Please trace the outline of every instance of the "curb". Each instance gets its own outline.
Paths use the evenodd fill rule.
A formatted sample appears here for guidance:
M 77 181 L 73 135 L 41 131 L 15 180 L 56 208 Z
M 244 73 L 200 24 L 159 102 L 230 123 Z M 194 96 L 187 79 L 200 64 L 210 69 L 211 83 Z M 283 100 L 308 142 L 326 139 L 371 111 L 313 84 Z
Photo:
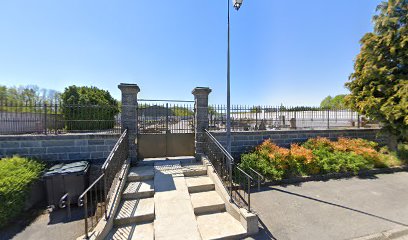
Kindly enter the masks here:
M 390 240 L 405 236 L 408 236 L 408 227 L 400 227 L 398 228 L 397 228 L 379 233 L 374 234 L 356 238 L 350 240 Z
M 387 168 L 386 168 L 366 170 L 359 171 L 358 173 L 351 172 L 337 173 L 333 173 L 317 175 L 301 177 L 298 177 L 280 180 L 268 181 L 264 183 L 264 186 L 270 186 L 288 184 L 294 184 L 303 182 L 316 181 L 324 181 L 334 179 L 348 178 L 358 176 L 363 177 L 377 175 L 375 174 L 394 173 L 399 172 L 408 171 L 408 165 L 403 166 Z

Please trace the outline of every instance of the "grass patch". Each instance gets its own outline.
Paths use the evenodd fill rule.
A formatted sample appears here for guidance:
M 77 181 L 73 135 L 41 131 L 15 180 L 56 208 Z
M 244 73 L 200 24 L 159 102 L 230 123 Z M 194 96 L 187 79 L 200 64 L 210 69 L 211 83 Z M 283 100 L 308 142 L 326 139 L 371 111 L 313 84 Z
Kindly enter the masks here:
M 25 158 L 15 156 L 13 157 L 0 159 L 0 228 L 4 227 L 9 222 L 21 214 L 24 209 L 25 201 L 31 184 L 35 181 L 40 178 L 41 174 L 45 167 L 45 165 L 36 161 Z
M 250 167 L 256 170 L 271 180 L 280 180 L 284 178 L 330 173 L 348 172 L 352 172 L 356 173 L 361 170 L 367 170 L 375 168 L 384 168 L 405 165 L 408 161 L 408 144 L 400 144 L 397 152 L 392 152 L 386 147 L 380 148 L 377 143 L 358 138 L 356 139 L 340 138 L 336 141 L 331 141 L 326 138 L 319 137 L 310 139 L 302 145 L 292 144 L 289 149 L 280 147 L 269 140 L 264 141 L 261 145 L 257 146 L 254 151 L 242 155 L 240 165 L 242 169 L 248 171 Z

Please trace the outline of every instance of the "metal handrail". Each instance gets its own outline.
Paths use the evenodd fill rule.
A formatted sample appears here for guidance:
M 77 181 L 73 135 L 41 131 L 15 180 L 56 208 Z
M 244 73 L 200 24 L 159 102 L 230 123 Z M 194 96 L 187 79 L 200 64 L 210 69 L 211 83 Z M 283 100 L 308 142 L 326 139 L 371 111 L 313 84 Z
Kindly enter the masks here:
M 127 129 L 125 129 L 118 140 L 113 148 L 109 154 L 106 160 L 102 166 L 101 168 L 102 170 L 106 170 L 106 169 L 109 165 L 112 159 L 115 152 L 119 147 L 119 146 L 123 140 L 127 135 Z
M 264 176 L 255 170 L 253 168 L 249 167 L 250 171 L 256 175 L 257 177 L 258 191 L 260 191 L 261 181 L 263 181 L 265 179 Z
M 207 129 L 203 130 L 207 133 L 207 135 L 219 148 L 228 159 L 232 161 L 230 162 L 234 162 L 234 158 L 231 155 L 222 145 Z
M 250 202 L 251 185 L 253 178 L 247 173 L 239 167 L 235 166 L 234 159 L 232 156 L 212 134 L 205 128 L 206 143 L 204 151 L 213 167 L 221 182 L 228 193 L 230 197 L 230 201 L 238 205 L 245 205 L 242 207 L 246 207 L 249 213 L 251 210 Z M 217 155 L 217 152 L 221 153 L 221 155 Z M 211 148 L 211 144 L 215 145 Z
M 101 168 L 102 174 L 95 180 L 90 185 L 78 198 L 78 206 L 84 207 L 84 222 L 85 238 L 89 240 L 89 232 L 98 222 L 103 216 L 106 220 L 110 218 L 110 214 L 108 214 L 107 207 L 109 205 L 112 193 L 117 182 L 122 180 L 122 178 L 117 176 L 128 156 L 128 131 L 125 129 L 108 156 Z M 88 218 L 90 218 L 91 226 L 89 226 Z M 98 210 L 100 210 L 99 216 L 98 214 Z M 93 223 L 95 218 L 95 224 Z

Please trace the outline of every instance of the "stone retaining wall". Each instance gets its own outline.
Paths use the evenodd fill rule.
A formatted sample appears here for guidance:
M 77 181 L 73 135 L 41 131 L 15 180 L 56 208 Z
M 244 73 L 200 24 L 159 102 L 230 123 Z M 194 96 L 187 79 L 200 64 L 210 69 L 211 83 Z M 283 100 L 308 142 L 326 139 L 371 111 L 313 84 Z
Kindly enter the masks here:
M 0 136 L 0 158 L 8 156 L 17 155 L 31 157 L 40 159 L 40 160 L 53 162 L 54 161 L 75 161 L 79 160 L 98 161 L 105 160 L 120 136 L 119 134 L 66 134 L 68 135 L 26 136 Z
M 293 143 L 302 143 L 306 141 L 310 138 L 319 137 L 326 137 L 332 140 L 335 140 L 340 137 L 361 138 L 377 142 L 381 144 L 385 144 L 386 140 L 384 137 L 379 135 L 379 129 L 348 129 L 346 130 L 287 130 L 265 131 L 256 131 L 234 132 L 231 133 L 232 138 L 231 149 L 233 157 L 238 158 L 243 153 L 250 151 L 265 140 L 270 139 L 279 146 L 288 147 Z M 225 146 L 226 140 L 225 132 L 211 132 L 217 140 Z

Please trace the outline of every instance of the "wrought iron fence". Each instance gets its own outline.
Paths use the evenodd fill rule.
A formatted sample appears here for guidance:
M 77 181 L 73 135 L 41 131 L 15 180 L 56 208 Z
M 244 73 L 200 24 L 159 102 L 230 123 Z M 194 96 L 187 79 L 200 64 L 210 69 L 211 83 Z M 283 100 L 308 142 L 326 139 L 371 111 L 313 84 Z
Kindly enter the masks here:
M 58 134 L 84 132 L 96 132 L 117 133 L 121 133 L 120 119 L 121 115 L 117 106 L 106 105 L 102 106 L 98 105 L 69 105 L 58 102 L 30 102 L 20 103 L 0 100 L 0 134 L 8 134 L 12 135 L 17 134 Z
M 78 199 L 78 205 L 84 207 L 84 224 L 85 238 L 89 240 L 89 232 L 93 230 L 101 218 L 109 219 L 112 213 L 108 206 L 112 206 L 116 188 L 124 176 L 119 176 L 123 165 L 128 156 L 129 151 L 128 146 L 128 137 L 127 130 L 125 130 L 120 137 L 102 166 L 102 174 L 82 193 Z
M 377 127 L 378 124 L 350 109 L 328 109 L 317 107 L 288 107 L 280 106 L 276 107 L 268 106 L 257 106 L 233 105 L 231 108 L 231 131 L 273 130 L 288 129 L 332 129 Z M 212 131 L 225 130 L 226 126 L 226 117 L 227 107 L 224 105 L 213 105 L 209 107 L 209 129 Z
M 138 122 L 139 134 L 152 134 L 173 133 L 193 133 L 195 124 L 194 111 L 194 101 L 183 101 L 161 100 L 142 100 L 138 100 Z
M 231 201 L 232 201 L 240 207 L 246 208 L 249 211 L 251 211 L 251 188 L 254 184 L 254 178 L 252 177 L 242 169 L 235 165 L 234 159 L 217 140 L 211 133 L 206 130 L 205 131 L 204 152 L 207 157 L 212 165 L 223 185 L 226 190 L 230 196 Z

